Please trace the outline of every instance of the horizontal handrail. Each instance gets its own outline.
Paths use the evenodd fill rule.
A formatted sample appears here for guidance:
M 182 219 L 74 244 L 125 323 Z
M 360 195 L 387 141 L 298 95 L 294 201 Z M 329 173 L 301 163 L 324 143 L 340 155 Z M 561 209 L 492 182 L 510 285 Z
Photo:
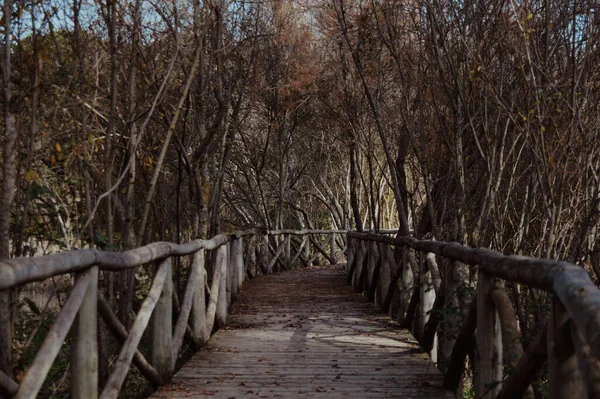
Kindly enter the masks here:
M 324 234 L 333 234 L 331 233 L 340 234 L 347 234 L 350 230 L 339 229 L 335 230 L 311 229 L 303 229 L 299 230 L 289 229 L 285 229 L 281 230 L 267 230 L 266 233 L 268 235 L 284 235 L 288 234 L 293 235 L 301 235 Z M 398 228 L 394 229 L 387 229 L 368 231 L 366 231 L 370 233 L 385 234 L 397 234 L 399 230 Z
M 201 249 L 210 250 L 216 249 L 230 241 L 232 236 L 236 238 L 256 234 L 253 230 L 234 232 L 232 235 L 220 234 L 208 240 L 199 239 L 183 244 L 178 244 L 167 242 L 156 242 L 137 248 L 122 252 L 110 252 L 97 249 L 86 249 L 63 252 L 36 257 L 21 257 L 0 262 L 0 290 L 31 282 L 38 281 L 62 274 L 82 271 L 94 265 L 98 265 L 101 270 L 119 271 L 135 267 L 172 256 L 182 256 L 194 253 Z

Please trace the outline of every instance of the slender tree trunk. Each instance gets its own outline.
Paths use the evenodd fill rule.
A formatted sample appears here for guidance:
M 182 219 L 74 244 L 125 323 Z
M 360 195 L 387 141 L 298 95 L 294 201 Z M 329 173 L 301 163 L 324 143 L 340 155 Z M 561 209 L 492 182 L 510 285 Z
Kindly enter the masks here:
M 128 180 L 125 207 L 125 222 L 123 228 L 122 244 L 123 250 L 132 249 L 136 243 L 133 226 L 133 220 L 135 213 L 134 205 L 135 191 L 136 167 L 136 157 L 135 150 L 138 138 L 137 127 L 135 121 L 135 108 L 136 110 L 135 98 L 137 59 L 139 37 L 139 33 L 141 22 L 141 0 L 136 0 L 134 11 L 134 24 L 133 26 L 129 78 L 129 143 L 128 154 L 130 165 L 128 175 Z M 134 282 L 134 270 L 121 271 L 119 310 L 119 315 L 121 320 L 126 327 L 130 326 L 130 318 L 132 309 Z
M 17 171 L 16 164 L 18 132 L 11 102 L 12 96 L 11 77 L 12 73 L 11 56 L 12 33 L 11 28 L 12 0 L 5 0 L 3 8 L 4 28 L 4 50 L 2 58 L 2 79 L 4 118 L 4 141 L 2 171 L 2 182 L 0 202 L 0 261 L 8 259 L 10 255 L 10 228 L 11 212 L 15 194 L 16 175 Z M 5 290 L 0 292 L 0 370 L 12 376 L 12 340 L 14 320 L 12 297 L 12 290 Z

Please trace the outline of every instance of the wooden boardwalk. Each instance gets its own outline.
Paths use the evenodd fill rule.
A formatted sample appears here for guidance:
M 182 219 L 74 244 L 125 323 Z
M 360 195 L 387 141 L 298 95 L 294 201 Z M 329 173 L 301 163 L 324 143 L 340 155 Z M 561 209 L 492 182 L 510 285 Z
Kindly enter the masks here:
M 176 373 L 172 383 L 154 393 L 152 398 L 326 398 L 448 398 L 441 387 L 442 375 L 421 350 L 412 335 L 378 311 L 360 295 L 344 284 L 345 279 L 331 267 L 313 267 L 295 271 L 259 277 L 246 284 L 228 320 L 228 326 L 216 333 L 207 347 L 200 351 Z

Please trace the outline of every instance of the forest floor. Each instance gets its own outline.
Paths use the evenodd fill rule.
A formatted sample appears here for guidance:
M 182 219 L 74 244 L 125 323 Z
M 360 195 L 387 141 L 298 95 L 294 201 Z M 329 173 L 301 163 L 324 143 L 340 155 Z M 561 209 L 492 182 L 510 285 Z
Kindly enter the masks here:
M 442 388 L 442 375 L 419 346 L 413 336 L 388 317 L 382 314 L 349 286 L 337 267 L 312 267 L 272 275 L 260 276 L 246 283 L 233 307 L 227 326 L 216 333 L 207 346 L 197 353 L 178 371 L 170 385 L 160 388 L 151 398 L 263 398 L 286 397 L 290 398 L 337 397 L 373 398 L 377 397 L 420 398 L 442 398 L 446 395 Z

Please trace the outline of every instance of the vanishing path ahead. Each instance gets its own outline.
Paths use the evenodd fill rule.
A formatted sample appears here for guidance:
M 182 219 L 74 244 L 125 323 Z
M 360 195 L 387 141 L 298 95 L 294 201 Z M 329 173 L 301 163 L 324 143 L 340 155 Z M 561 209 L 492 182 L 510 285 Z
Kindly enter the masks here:
M 335 398 L 339 397 L 368 398 L 443 398 L 442 375 L 422 351 L 411 334 L 398 328 L 398 324 L 380 313 L 349 286 L 344 285 L 344 278 L 332 267 L 313 267 L 271 275 L 261 276 L 245 284 L 228 320 L 228 325 L 213 336 L 208 346 L 196 354 L 175 376 L 171 384 L 156 391 L 153 398 Z

